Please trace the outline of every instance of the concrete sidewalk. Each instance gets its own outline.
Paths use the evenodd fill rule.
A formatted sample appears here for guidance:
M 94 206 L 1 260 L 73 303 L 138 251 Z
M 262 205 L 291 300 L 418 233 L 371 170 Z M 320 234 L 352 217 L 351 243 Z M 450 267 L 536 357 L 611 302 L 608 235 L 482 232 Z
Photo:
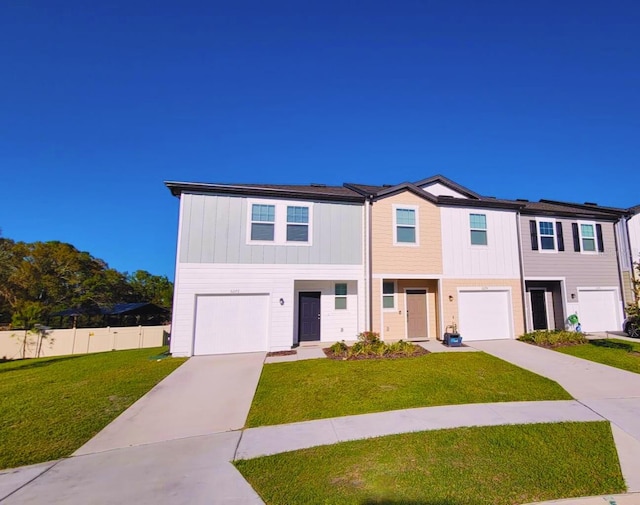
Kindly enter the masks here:
M 193 357 L 168 376 L 88 442 L 77 450 L 73 455 L 83 455 L 121 448 L 241 429 L 244 425 L 260 376 L 265 353 Z
M 543 348 L 513 340 L 497 340 L 493 341 L 481 341 L 469 343 L 473 347 L 535 373 L 551 379 L 557 382 L 575 398 L 579 400 L 622 398 L 640 398 L 640 375 Z
M 510 424 L 523 424 L 574 421 L 584 422 L 605 420 L 590 409 L 575 401 L 563 401 L 515 402 L 458 405 L 418 408 L 325 419 L 273 426 L 268 426 L 248 429 L 243 432 L 236 454 L 236 459 L 247 459 L 317 446 L 362 439 L 403 433 L 473 426 L 492 426 Z
M 241 432 L 227 432 L 103 452 L 61 460 L 26 486 L 19 488 L 4 500 L 0 497 L 1 505 L 121 505 L 125 504 L 148 505 L 198 505 L 221 504 L 256 505 L 264 503 L 230 462 L 235 451 Z
M 621 465 L 629 491 L 640 492 L 640 374 L 637 374 L 513 340 L 498 340 L 494 341 L 472 342 L 474 347 L 523 368 L 556 381 L 581 403 L 612 423 L 612 429 Z

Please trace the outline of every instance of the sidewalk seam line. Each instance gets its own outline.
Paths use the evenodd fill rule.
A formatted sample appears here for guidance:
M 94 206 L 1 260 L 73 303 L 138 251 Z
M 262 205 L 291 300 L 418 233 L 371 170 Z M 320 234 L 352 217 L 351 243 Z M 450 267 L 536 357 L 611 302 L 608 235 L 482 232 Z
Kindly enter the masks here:
M 64 458 L 57 461 L 52 465 L 48 468 L 34 477 L 17 488 L 4 497 L 0 498 L 0 502 L 2 502 L 16 493 L 42 476 L 48 472 L 60 463 L 69 458 Z

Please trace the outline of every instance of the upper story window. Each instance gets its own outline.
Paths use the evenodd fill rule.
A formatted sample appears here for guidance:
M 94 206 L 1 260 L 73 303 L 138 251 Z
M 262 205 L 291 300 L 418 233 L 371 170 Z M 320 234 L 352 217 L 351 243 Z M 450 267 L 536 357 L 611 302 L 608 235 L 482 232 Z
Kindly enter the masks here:
M 309 234 L 309 208 L 305 206 L 287 206 L 287 220 L 286 239 L 289 243 L 291 241 L 300 242 L 307 242 Z
M 275 205 L 253 204 L 251 214 L 251 241 L 274 241 L 275 235 Z
M 394 206 L 394 244 L 399 245 L 418 245 L 417 234 L 417 229 L 418 225 L 417 218 L 417 208 L 413 206 Z
M 580 239 L 583 251 L 588 252 L 596 252 L 596 240 L 595 235 L 594 224 L 584 224 L 580 223 Z
M 470 236 L 472 245 L 487 245 L 487 233 L 486 214 L 470 214 Z
M 247 217 L 246 240 L 247 244 L 266 245 L 311 246 L 313 221 L 313 203 L 302 202 L 298 203 L 285 200 L 265 199 L 247 199 Z
M 535 220 L 530 220 L 531 246 L 531 250 L 545 252 L 560 252 L 565 250 L 564 245 L 564 240 L 562 222 L 556 220 L 552 218 L 539 218 Z
M 591 253 L 604 252 L 604 241 L 602 227 L 601 223 L 589 222 L 580 222 L 571 224 L 573 228 L 574 250 L 576 252 Z
M 556 243 L 554 225 L 554 221 L 538 221 L 539 231 L 539 244 L 541 250 L 545 250 L 556 251 Z
M 383 281 L 383 292 L 382 303 L 383 309 L 395 309 L 395 283 L 392 281 Z

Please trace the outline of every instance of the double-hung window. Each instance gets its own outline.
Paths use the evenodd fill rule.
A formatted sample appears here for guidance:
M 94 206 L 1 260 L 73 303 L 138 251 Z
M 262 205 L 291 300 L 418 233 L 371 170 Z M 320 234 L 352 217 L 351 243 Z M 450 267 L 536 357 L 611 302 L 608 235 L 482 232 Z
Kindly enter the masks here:
M 274 241 L 275 233 L 275 205 L 253 204 L 252 206 L 251 219 L 251 241 Z
M 395 285 L 393 281 L 383 281 L 383 295 L 382 299 L 383 305 L 383 309 L 395 309 Z
M 548 221 L 538 221 L 539 231 L 540 250 L 548 250 L 552 251 L 556 250 L 556 243 L 554 226 L 554 222 Z
M 396 207 L 394 219 L 395 223 L 395 244 L 417 244 L 417 209 L 408 207 Z
M 595 228 L 594 224 L 588 224 L 580 223 L 580 242 L 582 247 L 582 251 L 589 252 L 596 252 L 596 241 Z
M 334 306 L 336 310 L 347 309 L 347 283 L 336 283 L 334 292 L 335 296 L 335 304 Z
M 309 208 L 305 206 L 287 206 L 287 219 L 286 238 L 287 242 L 308 242 L 309 232 Z
M 470 214 L 470 236 L 472 245 L 487 245 L 487 231 L 486 214 Z

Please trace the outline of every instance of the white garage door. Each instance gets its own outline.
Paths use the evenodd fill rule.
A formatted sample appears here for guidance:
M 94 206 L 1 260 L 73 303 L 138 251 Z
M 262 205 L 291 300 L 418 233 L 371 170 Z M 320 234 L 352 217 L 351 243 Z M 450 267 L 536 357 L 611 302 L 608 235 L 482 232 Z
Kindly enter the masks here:
M 578 315 L 583 331 L 590 332 L 620 330 L 620 325 L 617 314 L 619 310 L 618 298 L 615 290 L 583 290 L 578 290 L 579 306 Z
M 252 352 L 267 350 L 269 296 L 261 294 L 249 295 L 205 295 L 197 296 L 196 309 L 194 355 L 200 355 Z
M 459 291 L 459 331 L 464 341 L 499 339 L 505 339 L 512 338 L 511 309 L 511 291 Z

